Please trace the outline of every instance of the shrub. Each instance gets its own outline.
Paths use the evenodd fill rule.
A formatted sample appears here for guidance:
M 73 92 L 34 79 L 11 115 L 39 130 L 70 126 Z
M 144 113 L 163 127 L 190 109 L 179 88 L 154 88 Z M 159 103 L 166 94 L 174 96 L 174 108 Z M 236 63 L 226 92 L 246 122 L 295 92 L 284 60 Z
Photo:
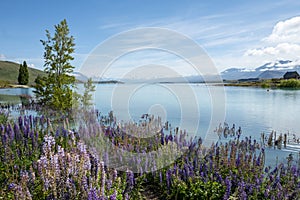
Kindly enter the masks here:
M 282 80 L 279 85 L 280 88 L 300 88 L 300 80 L 292 79 L 288 79 L 290 80 Z

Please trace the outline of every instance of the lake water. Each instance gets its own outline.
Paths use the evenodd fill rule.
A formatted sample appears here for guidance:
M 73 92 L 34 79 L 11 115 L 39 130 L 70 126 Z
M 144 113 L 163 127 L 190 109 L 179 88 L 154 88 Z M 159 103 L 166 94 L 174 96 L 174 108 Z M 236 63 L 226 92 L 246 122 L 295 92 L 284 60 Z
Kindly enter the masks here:
M 233 122 L 237 127 L 242 126 L 242 135 L 246 136 L 250 136 L 260 141 L 262 131 L 267 135 L 272 131 L 276 131 L 278 137 L 280 133 L 286 133 L 290 135 L 288 137 L 291 141 L 293 134 L 300 138 L 300 90 L 269 90 L 260 88 L 242 87 L 235 87 L 207 86 L 203 84 L 192 84 L 187 87 L 182 84 L 150 84 L 146 85 L 134 84 L 103 84 L 97 86 L 95 96 L 95 105 L 103 114 L 107 114 L 110 110 L 114 110 L 117 119 L 126 121 L 130 118 L 135 121 L 139 120 L 142 114 L 149 113 L 162 116 L 172 124 L 172 127 L 180 126 L 182 118 L 181 110 L 185 109 L 193 113 L 191 117 L 184 115 L 185 124 L 181 129 L 194 129 L 197 123 L 197 135 L 202 137 L 207 137 L 216 141 L 219 140 L 213 131 L 222 121 L 212 123 L 209 127 L 213 114 L 221 115 L 225 114 L 225 120 L 231 128 Z M 291 153 L 297 158 L 300 147 L 298 144 L 288 144 L 286 148 L 279 151 L 272 148 L 267 148 L 266 165 L 274 164 L 278 157 L 278 162 L 284 162 L 286 157 Z M 225 98 L 223 99 L 222 95 L 217 96 L 219 105 L 214 105 L 211 93 L 221 93 L 225 90 Z M 189 99 L 193 95 L 188 95 L 184 96 L 185 91 L 189 91 L 190 86 L 197 101 L 197 107 L 193 103 L 193 99 Z M 213 113 L 213 107 L 220 108 L 221 112 Z M 225 112 L 220 107 L 225 106 Z
M 149 113 L 162 116 L 163 120 L 167 120 L 175 127 L 181 125 L 182 118 L 190 120 L 184 123 L 182 128 L 189 130 L 190 127 L 195 127 L 195 122 L 199 121 L 199 133 L 206 131 L 213 114 L 213 107 L 218 105 L 213 105 L 211 93 L 213 92 L 218 93 L 225 89 L 225 98 L 216 103 L 225 105 L 225 120 L 230 126 L 234 123 L 237 127 L 241 126 L 244 134 L 258 136 L 263 132 L 268 133 L 274 130 L 279 133 L 288 133 L 300 136 L 300 90 L 268 90 L 259 88 L 245 87 L 230 87 L 210 86 L 208 87 L 203 84 L 190 84 L 188 87 L 183 84 L 147 84 L 143 85 L 137 84 L 97 84 L 94 99 L 95 106 L 101 113 L 106 115 L 112 109 L 119 120 L 128 120 L 130 116 L 134 121 L 138 121 L 142 114 Z M 0 98 L 9 95 L 33 95 L 32 89 L 16 88 L 10 88 L 8 89 L 0 89 Z M 185 91 L 193 93 L 185 96 Z M 191 117 L 186 115 L 192 112 Z M 192 91 L 187 91 L 187 89 L 192 89 Z M 188 112 L 183 111 L 188 109 Z M 224 113 L 217 113 L 221 115 Z M 221 121 L 215 123 L 222 123 Z M 184 116 L 181 115 L 185 112 Z
M 224 87 L 225 93 L 225 98 L 220 100 L 221 105 L 224 100 L 225 110 L 225 121 L 231 126 L 234 122 L 237 126 L 241 126 L 244 133 L 248 135 L 259 136 L 263 132 L 270 133 L 273 129 L 279 133 L 287 133 L 300 135 L 300 90 L 270 90 L 258 88 L 244 87 Z M 133 120 L 138 120 L 143 113 L 163 114 L 167 120 L 175 126 L 180 124 L 182 109 L 194 109 L 194 104 L 189 105 L 189 99 L 181 99 L 165 87 L 158 84 L 152 84 L 143 86 L 131 93 L 129 98 L 116 91 L 117 90 L 132 91 L 135 86 L 123 84 L 114 85 L 110 84 L 97 85 L 95 96 L 95 105 L 102 113 L 106 114 L 113 109 L 118 119 L 122 119 L 126 120 L 128 117 L 128 111 Z M 199 131 L 208 124 L 212 116 L 212 112 L 213 106 L 219 106 L 213 104 L 210 96 L 209 89 L 217 93 L 223 90 L 223 87 L 217 86 L 213 86 L 207 87 L 203 84 L 190 84 L 197 99 L 198 106 L 199 124 Z M 181 84 L 168 84 L 178 88 L 187 89 Z M 188 119 L 192 121 L 186 124 L 190 125 L 194 123 L 193 119 Z M 187 129 L 190 127 L 181 127 Z
M 211 133 L 222 121 L 215 121 L 214 115 L 224 116 L 224 120 L 230 127 L 234 123 L 237 127 L 241 126 L 243 131 L 243 135 L 251 136 L 259 140 L 262 132 L 268 134 L 273 130 L 277 132 L 277 136 L 281 133 L 288 133 L 290 139 L 294 133 L 296 137 L 300 137 L 300 90 L 270 90 L 258 88 L 244 87 L 235 87 L 207 86 L 203 84 L 191 84 L 189 85 L 180 84 L 97 84 L 94 100 L 95 106 L 102 114 L 106 115 L 109 111 L 113 110 L 118 120 L 128 121 L 130 118 L 135 121 L 140 121 L 142 114 L 148 113 L 161 116 L 164 121 L 168 120 L 173 128 L 180 125 L 182 129 L 191 130 L 196 130 L 197 135 L 203 137 L 208 136 L 207 132 Z M 290 152 L 299 152 L 299 146 L 290 144 L 287 149 L 280 151 L 276 151 L 271 148 L 266 150 L 272 155 L 267 162 L 273 162 L 276 155 L 283 159 Z M 0 94 L 32 94 L 32 91 L 27 89 L 0 89 Z M 213 138 L 216 139 L 216 134 L 212 132 Z M 211 97 L 218 98 L 217 102 Z M 221 95 L 224 91 L 225 96 Z

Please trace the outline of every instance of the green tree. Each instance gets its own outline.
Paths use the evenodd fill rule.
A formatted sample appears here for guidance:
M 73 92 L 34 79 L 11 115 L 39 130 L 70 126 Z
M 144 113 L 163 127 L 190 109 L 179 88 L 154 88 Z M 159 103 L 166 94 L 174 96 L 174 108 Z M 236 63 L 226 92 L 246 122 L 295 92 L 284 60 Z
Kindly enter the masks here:
M 35 92 L 37 95 L 38 102 L 39 102 L 48 107 L 55 110 L 64 111 L 68 112 L 72 107 L 72 87 L 74 87 L 75 77 L 70 75 L 73 71 L 74 67 L 70 62 L 75 58 L 70 54 L 74 53 L 75 48 L 74 37 L 69 35 L 69 28 L 65 19 L 55 26 L 55 34 L 52 36 L 48 30 L 46 30 L 46 40 L 41 40 L 42 46 L 43 44 L 45 50 L 44 55 L 45 64 L 44 65 L 44 71 L 48 74 L 44 77 L 38 77 L 35 81 Z
M 18 77 L 18 83 L 21 85 L 27 85 L 29 81 L 29 74 L 27 64 L 25 60 L 22 65 L 21 63 L 20 65 Z
M 83 95 L 81 97 L 81 102 L 84 109 L 86 109 L 90 107 L 91 105 L 92 107 L 92 102 L 91 102 L 93 98 L 92 96 L 94 91 L 95 91 L 95 85 L 93 85 L 92 80 L 90 77 L 84 84 L 84 90 L 85 88 Z

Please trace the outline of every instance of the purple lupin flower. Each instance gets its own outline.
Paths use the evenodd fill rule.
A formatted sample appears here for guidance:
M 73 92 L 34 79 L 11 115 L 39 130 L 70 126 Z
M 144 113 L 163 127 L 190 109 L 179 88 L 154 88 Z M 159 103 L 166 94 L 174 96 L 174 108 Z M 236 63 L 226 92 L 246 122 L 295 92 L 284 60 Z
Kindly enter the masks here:
M 20 127 L 24 126 L 23 125 L 23 121 L 22 116 L 19 116 L 18 121 Z
M 131 188 L 133 187 L 135 182 L 134 178 L 134 174 L 131 170 L 127 170 L 126 173 L 127 177 L 126 175 L 126 181 L 130 189 Z
M 240 199 L 245 200 L 247 200 L 247 195 L 245 191 L 245 185 L 244 181 L 240 181 L 238 185 L 238 190 Z
M 162 128 L 161 131 L 161 144 L 164 145 L 164 133 Z
M 116 169 L 114 169 L 113 174 L 113 181 L 116 181 L 118 173 Z
M 88 198 L 86 199 L 91 200 L 98 200 L 99 198 L 97 194 L 97 190 L 95 188 L 91 188 L 88 193 Z
M 166 178 L 168 191 L 170 191 L 171 181 L 171 173 L 170 169 L 168 170 L 167 170 L 166 174 Z
M 3 124 L 1 124 L 0 127 L 0 131 L 3 135 L 5 131 L 5 128 Z
M 265 173 L 267 173 L 269 172 L 269 167 L 265 167 L 265 171 L 264 169 Z
M 239 153 L 238 156 L 236 160 L 236 167 L 239 167 L 240 165 L 240 159 L 241 155 Z
M 32 129 L 33 126 L 33 122 L 32 115 L 30 115 L 29 118 L 29 124 Z
M 13 141 L 15 136 L 15 135 L 10 124 L 8 124 L 6 128 L 6 132 L 9 136 L 11 141 Z
M 109 198 L 109 200 L 116 200 L 117 198 L 117 194 L 115 190 L 114 192 Z
M 125 193 L 124 198 L 125 200 L 129 200 L 129 196 L 128 193 Z
M 44 127 L 44 120 L 45 118 L 43 114 L 40 118 L 40 125 L 43 130 Z
M 269 197 L 270 188 L 269 184 L 265 190 L 264 195 L 265 198 L 267 198 Z
M 220 183 L 222 183 L 223 179 L 221 175 L 217 172 L 216 173 L 217 181 Z
M 2 145 L 5 145 L 7 141 L 7 139 L 8 137 L 6 133 L 2 133 L 1 136 Z
M 101 161 L 100 163 L 101 173 L 101 195 L 104 196 L 105 192 L 105 183 L 106 175 L 104 167 L 104 162 Z
M 231 186 L 232 186 L 230 178 L 227 176 L 225 180 L 226 189 L 223 199 L 225 200 L 229 199 L 231 192 Z
M 16 184 L 12 183 L 10 183 L 8 187 L 8 190 L 13 190 L 16 186 Z
M 108 191 L 111 189 L 112 184 L 112 180 L 108 179 L 106 182 L 106 187 Z
M 37 141 L 39 137 L 39 132 L 37 130 L 35 135 L 36 139 Z
M 256 166 L 260 166 L 261 162 L 261 155 L 259 155 L 256 161 Z
M 20 141 L 22 137 L 21 134 L 20 128 L 15 122 L 14 126 L 14 130 L 13 130 L 17 141 Z
M 83 176 L 81 182 L 81 184 L 86 191 L 88 188 L 88 180 L 86 176 Z
M 160 171 L 159 173 L 160 183 L 161 185 L 163 181 L 162 178 L 162 172 Z

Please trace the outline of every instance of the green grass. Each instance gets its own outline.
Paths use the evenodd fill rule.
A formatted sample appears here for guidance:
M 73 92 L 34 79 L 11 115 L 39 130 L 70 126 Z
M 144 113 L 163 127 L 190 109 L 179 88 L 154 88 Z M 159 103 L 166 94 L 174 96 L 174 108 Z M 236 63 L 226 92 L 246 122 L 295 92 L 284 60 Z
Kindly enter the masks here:
M 12 103 L 19 103 L 21 102 L 20 97 L 21 96 L 13 95 L 6 95 L 0 94 L 0 103 L 4 102 L 7 103 L 7 102 Z
M 284 88 L 299 89 L 300 87 L 300 80 L 292 79 L 288 79 L 290 80 L 282 80 L 279 85 L 280 88 Z
M 12 84 L 18 84 L 18 78 L 19 68 L 19 64 L 13 62 L 7 61 L 0 61 L 0 81 Z M 35 78 L 39 75 L 41 75 L 42 76 L 46 74 L 42 71 L 37 69 L 35 69 L 28 67 L 29 75 L 29 81 L 28 85 L 33 85 L 34 83 Z
M 232 86 L 251 87 L 256 87 L 269 88 L 273 88 L 292 89 L 300 89 L 300 80 L 292 79 L 287 80 L 281 79 L 269 79 L 267 80 L 261 80 L 253 82 L 233 82 L 225 83 L 224 86 Z

